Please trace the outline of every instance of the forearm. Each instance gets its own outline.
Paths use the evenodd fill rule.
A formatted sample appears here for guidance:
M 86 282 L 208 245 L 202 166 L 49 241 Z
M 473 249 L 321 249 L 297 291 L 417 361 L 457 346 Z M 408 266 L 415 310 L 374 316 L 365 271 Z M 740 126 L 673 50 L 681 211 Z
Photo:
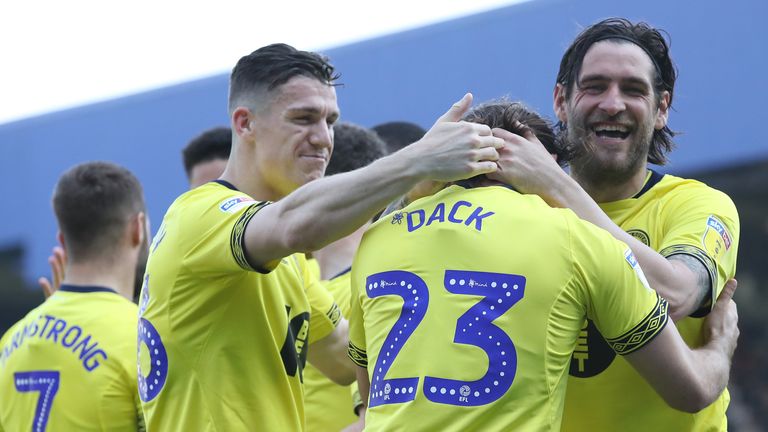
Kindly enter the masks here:
M 394 199 L 404 194 L 415 184 L 424 177 L 424 173 L 409 164 L 407 158 L 394 154 L 376 161 L 365 168 L 316 180 L 301 187 L 282 200 L 274 204 L 279 213 L 278 217 L 287 235 L 294 234 L 291 238 L 290 248 L 300 251 L 311 251 L 316 250 L 335 240 L 346 236 L 361 226 Z
M 366 410 L 368 406 L 370 386 L 370 382 L 367 370 L 368 369 L 356 366 L 356 372 L 358 387 L 362 401 L 363 406 Z
M 718 342 L 713 342 L 692 351 L 680 337 L 674 325 L 669 325 L 651 342 L 645 347 L 624 357 L 672 408 L 688 412 L 697 412 L 709 405 L 720 395 L 727 384 L 730 365 L 730 359 L 727 348 Z
M 347 320 L 342 318 L 338 325 L 331 334 L 311 344 L 308 353 L 308 361 L 327 377 L 339 385 L 348 385 L 354 382 L 356 365 L 347 357 L 348 337 L 348 325 Z
M 676 321 L 691 314 L 699 307 L 701 300 L 702 287 L 693 271 L 684 264 L 680 262 L 671 261 L 630 235 L 612 221 L 592 198 L 571 177 L 560 179 L 558 186 L 549 197 L 545 198 L 549 204 L 553 206 L 570 208 L 580 217 L 609 232 L 615 238 L 622 241 L 628 245 L 637 259 L 650 286 L 669 302 L 670 316 Z

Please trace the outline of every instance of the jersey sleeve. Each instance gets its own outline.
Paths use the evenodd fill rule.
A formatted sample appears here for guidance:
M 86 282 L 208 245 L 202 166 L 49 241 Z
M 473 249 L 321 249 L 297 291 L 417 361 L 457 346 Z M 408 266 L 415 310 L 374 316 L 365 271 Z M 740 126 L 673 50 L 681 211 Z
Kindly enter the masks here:
M 661 331 L 669 320 L 667 302 L 649 287 L 640 267 L 631 250 L 626 244 L 615 239 L 608 233 L 588 224 L 570 220 L 571 243 L 577 284 L 586 308 L 586 316 L 593 321 L 602 335 L 617 354 L 625 355 L 637 350 L 649 342 Z
M 363 277 L 356 269 L 357 266 L 353 262 L 350 288 L 350 292 L 349 335 L 350 343 L 349 341 L 348 355 L 353 362 L 358 366 L 365 368 L 368 366 L 368 361 L 366 349 L 366 343 L 361 300 L 361 295 L 365 295 L 365 291 L 360 292 L 360 287 L 365 285 L 359 281 Z M 363 242 L 366 240 L 364 236 Z
M 185 226 L 181 228 L 187 233 L 197 233 L 197 235 L 187 235 L 184 240 L 188 242 L 184 248 L 184 260 L 187 267 L 193 271 L 209 273 L 230 273 L 238 270 L 255 271 L 267 274 L 276 267 L 280 260 L 269 263 L 262 268 L 256 268 L 248 262 L 245 243 L 245 231 L 250 220 L 269 202 L 258 202 L 244 195 L 221 195 L 223 196 L 206 197 L 184 209 L 183 223 Z
M 317 341 L 329 335 L 338 325 L 342 317 L 341 311 L 330 292 L 323 286 L 316 273 L 312 270 L 303 254 L 294 254 L 292 257 L 297 261 L 298 265 L 301 270 L 306 289 L 306 293 L 310 307 L 310 328 L 309 333 L 310 343 Z
M 726 194 L 703 185 L 698 185 L 673 192 L 673 196 L 669 198 L 661 213 L 664 223 L 664 236 L 660 244 L 659 253 L 667 258 L 680 254 L 690 255 L 702 263 L 707 270 L 711 283 L 711 289 L 700 308 L 691 315 L 697 318 L 708 314 L 726 281 L 734 276 L 735 272 L 738 240 L 740 227 L 737 211 L 734 204 Z

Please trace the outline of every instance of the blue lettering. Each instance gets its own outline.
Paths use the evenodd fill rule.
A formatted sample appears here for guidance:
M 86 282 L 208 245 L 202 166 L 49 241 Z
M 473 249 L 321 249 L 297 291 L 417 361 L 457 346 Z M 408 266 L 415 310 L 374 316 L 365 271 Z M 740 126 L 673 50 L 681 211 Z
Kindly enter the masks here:
M 36 335 L 38 328 L 37 321 L 32 321 L 26 328 L 27 336 L 30 337 Z
M 467 219 L 464 223 L 468 226 L 474 221 L 476 230 L 481 231 L 482 229 L 482 220 L 487 217 L 489 217 L 495 213 L 490 211 L 484 214 L 479 214 L 483 211 L 483 207 L 477 207 L 473 212 Z
M 433 221 L 444 222 L 445 220 L 445 203 L 439 203 L 434 209 L 432 214 L 426 224 L 428 227 Z
M 72 350 L 73 353 L 77 351 L 78 348 L 80 348 L 80 353 L 79 357 L 81 360 L 86 356 L 90 354 L 92 350 L 96 347 L 98 343 L 94 342 L 90 347 L 87 345 L 91 338 L 91 336 L 89 335 L 79 341 Z
M 27 336 L 26 332 L 27 334 L 26 326 L 22 328 L 17 333 L 19 337 L 18 342 L 19 346 L 23 345 L 23 343 Z
M 61 345 L 68 348 L 75 344 L 82 334 L 82 330 L 79 326 L 75 325 L 70 327 L 67 331 L 62 338 Z M 77 335 L 68 343 L 67 339 L 70 335 L 74 333 L 75 329 L 77 331 Z
M 424 210 L 419 209 L 414 211 L 408 212 L 407 217 L 408 232 L 411 232 L 421 227 L 424 223 L 425 218 L 425 214 Z M 417 213 L 419 216 L 419 220 L 418 225 L 415 225 L 413 218 Z
M 453 206 L 449 214 L 448 219 L 451 222 L 456 223 L 460 223 L 464 222 L 460 219 L 456 219 L 456 214 L 459 208 L 463 206 L 470 207 L 472 206 L 472 204 L 466 201 L 457 201 Z
M 21 332 L 17 332 L 13 335 L 11 345 L 13 350 L 17 349 L 19 346 L 19 333 Z
M 108 359 L 106 354 L 102 349 L 98 349 L 89 354 L 83 361 L 84 368 L 90 372 L 100 365 L 100 363 L 96 357 L 99 354 L 104 360 Z
M 41 331 L 40 332 L 40 337 L 42 338 L 45 331 L 50 321 L 54 319 L 54 317 L 50 315 L 45 315 L 46 322 L 45 323 Z
M 65 321 L 61 319 L 57 319 L 57 320 L 51 328 L 46 339 L 46 340 L 51 338 L 52 335 L 53 337 L 54 342 L 58 342 L 57 338 L 59 333 L 66 327 L 66 323 Z

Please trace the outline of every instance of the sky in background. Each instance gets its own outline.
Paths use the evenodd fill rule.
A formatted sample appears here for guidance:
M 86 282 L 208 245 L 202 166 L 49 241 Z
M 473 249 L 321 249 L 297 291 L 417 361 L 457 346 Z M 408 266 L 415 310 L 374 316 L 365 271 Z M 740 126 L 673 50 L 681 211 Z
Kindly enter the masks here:
M 327 2 L 296 1 L 222 0 L 205 2 L 173 0 L 135 0 L 130 2 L 71 0 L 10 1 L 0 4 L 0 124 L 49 112 L 122 96 L 229 71 L 239 57 L 263 45 L 274 42 L 285 42 L 302 49 L 321 50 L 373 37 L 392 33 L 524 1 L 520 0 L 445 0 L 439 1 L 389 0 L 385 2 L 338 0 Z

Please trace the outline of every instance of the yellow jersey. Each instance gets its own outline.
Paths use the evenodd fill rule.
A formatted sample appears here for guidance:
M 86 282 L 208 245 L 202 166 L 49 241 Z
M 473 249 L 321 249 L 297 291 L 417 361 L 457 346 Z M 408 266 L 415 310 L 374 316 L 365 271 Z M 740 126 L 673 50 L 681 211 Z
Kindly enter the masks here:
M 42 304 L 30 312 L 10 329 L 0 341 L 0 431 L 135 431 L 143 427 L 138 399 L 135 348 L 136 340 L 137 305 L 106 287 L 70 285 L 65 284 Z
M 357 390 L 357 383 L 349 386 L 342 386 L 333 382 L 310 364 L 305 367 L 304 383 L 307 432 L 316 432 L 339 431 L 357 421 L 359 417 L 354 413 L 355 403 L 354 394 Z M 324 281 L 324 285 L 333 296 L 343 315 L 348 317 L 349 311 L 350 289 L 350 273 L 349 269 L 327 281 Z
M 736 264 L 739 224 L 736 208 L 728 196 L 697 181 L 650 171 L 642 190 L 632 198 L 600 204 L 608 216 L 625 231 L 666 257 L 678 254 L 687 254 L 699 260 L 709 272 L 712 288 L 700 310 L 676 323 L 680 333 L 689 346 L 696 347 L 702 344 L 701 328 L 704 316 L 709 312 L 726 281 L 734 276 Z M 730 399 L 727 390 L 711 405 L 698 413 L 691 414 L 672 409 L 625 360 L 616 355 L 605 345 L 604 338 L 592 323 L 587 323 L 584 340 L 576 348 L 571 366 L 562 430 L 567 431 L 589 431 L 620 430 L 625 432 L 638 431 L 727 431 L 726 410 Z
M 454 185 L 377 221 L 365 234 L 353 264 L 349 355 L 359 366 L 367 367 L 371 384 L 366 423 L 368 430 L 449 431 L 490 430 L 559 431 L 570 358 L 586 317 L 593 318 L 616 351 L 626 355 L 645 345 L 663 328 L 668 319 L 666 302 L 644 284 L 641 270 L 628 247 L 605 232 L 581 220 L 570 210 L 551 208 L 537 196 L 520 194 L 501 185 L 468 189 Z
M 268 202 L 258 202 L 225 181 L 214 181 L 183 194 L 169 208 L 151 246 L 139 307 L 139 391 L 149 430 L 165 431 L 170 430 L 302 430 L 304 426 L 302 381 L 308 343 L 329 334 L 338 322 L 340 313 L 331 296 L 309 272 L 304 254 L 295 254 L 271 263 L 265 269 L 255 269 L 247 262 L 243 237 L 248 222 Z

